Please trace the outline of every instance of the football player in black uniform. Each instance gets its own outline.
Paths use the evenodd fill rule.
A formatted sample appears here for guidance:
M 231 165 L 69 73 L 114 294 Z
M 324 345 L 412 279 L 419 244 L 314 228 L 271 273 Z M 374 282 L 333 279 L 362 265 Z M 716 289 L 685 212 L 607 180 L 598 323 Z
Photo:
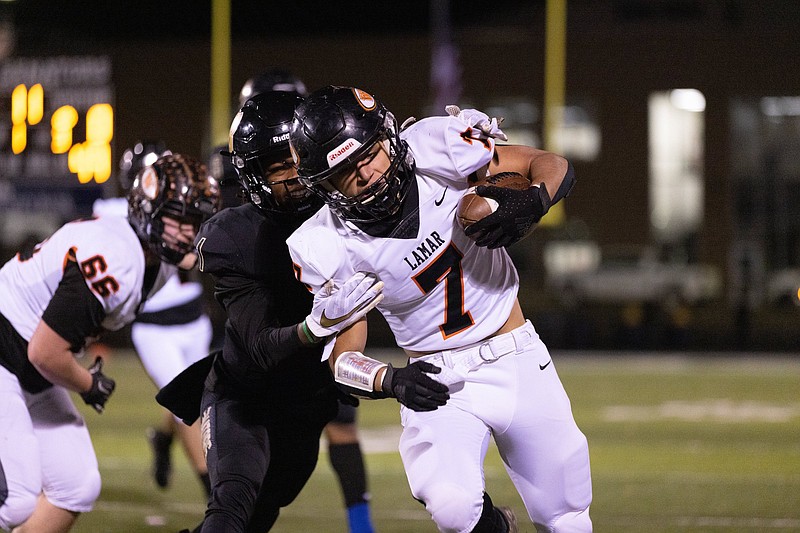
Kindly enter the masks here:
M 325 297 L 315 299 L 295 278 L 285 239 L 319 207 L 318 200 L 299 184 L 288 147 L 288 131 L 299 97 L 285 92 L 268 92 L 247 102 L 232 124 L 231 155 L 250 202 L 224 210 L 203 225 L 195 241 L 200 271 L 213 275 L 215 296 L 227 313 L 223 349 L 215 355 L 205 383 L 200 410 L 203 441 L 212 489 L 204 520 L 195 532 L 263 532 L 272 528 L 281 508 L 295 499 L 316 466 L 322 429 L 336 415 L 339 393 L 326 363 L 321 361 L 322 340 L 357 321 L 382 298 L 382 284 L 371 275 L 359 274 Z M 194 413 L 187 415 L 168 400 L 170 389 L 194 371 L 203 374 L 196 364 L 159 393 L 159 400 L 189 423 Z M 346 317 L 334 325 L 327 318 Z M 174 396 L 186 399 L 186 389 L 181 393 Z
M 337 415 L 324 429 L 324 434 L 327 444 L 329 461 L 335 472 L 340 486 L 349 527 L 349 533 L 373 533 L 374 529 L 371 518 L 366 470 L 357 427 L 357 410 L 354 405 L 340 400 Z M 242 107 L 248 99 L 264 92 L 273 91 L 280 91 L 292 93 L 304 98 L 309 95 L 304 82 L 294 74 L 282 68 L 272 68 L 247 80 L 240 91 L 239 102 Z M 225 190 L 223 181 L 223 194 Z

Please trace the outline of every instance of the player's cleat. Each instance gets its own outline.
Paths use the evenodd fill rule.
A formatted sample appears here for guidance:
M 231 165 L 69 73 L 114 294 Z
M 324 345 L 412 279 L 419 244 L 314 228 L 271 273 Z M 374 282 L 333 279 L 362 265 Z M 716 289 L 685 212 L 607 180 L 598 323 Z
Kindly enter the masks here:
M 172 469 L 171 460 L 171 451 L 172 435 L 163 432 L 153 428 L 148 428 L 147 433 L 147 438 L 151 445 L 154 454 L 153 473 L 157 485 L 162 488 L 166 488 L 169 484 Z
M 518 528 L 517 520 L 515 514 L 511 508 L 506 506 L 500 506 L 502 507 L 497 507 L 506 522 L 508 529 L 507 528 L 508 533 L 518 533 L 519 529 Z

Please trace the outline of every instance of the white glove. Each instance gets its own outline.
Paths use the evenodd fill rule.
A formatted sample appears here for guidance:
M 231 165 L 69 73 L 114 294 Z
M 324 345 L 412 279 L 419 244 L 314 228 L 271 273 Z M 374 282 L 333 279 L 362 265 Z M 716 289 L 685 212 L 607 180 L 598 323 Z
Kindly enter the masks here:
M 332 280 L 328 280 L 315 296 L 311 313 L 305 320 L 306 326 L 314 336 L 321 339 L 340 332 L 361 319 L 381 301 L 384 296 L 382 292 L 384 284 L 374 273 L 357 272 L 337 288 Z
M 505 133 L 499 127 L 503 121 L 503 117 L 495 118 L 491 118 L 483 112 L 473 109 L 466 109 L 462 110 L 456 105 L 446 105 L 445 110 L 449 115 L 457 118 L 472 128 L 477 131 L 478 138 L 493 138 L 507 141 L 508 139 Z

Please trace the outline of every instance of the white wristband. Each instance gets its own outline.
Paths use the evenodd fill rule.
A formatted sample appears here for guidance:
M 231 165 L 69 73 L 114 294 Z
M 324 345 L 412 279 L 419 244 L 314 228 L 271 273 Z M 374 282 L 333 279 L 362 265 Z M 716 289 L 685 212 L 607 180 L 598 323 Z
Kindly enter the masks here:
M 379 361 L 370 358 L 359 352 L 353 351 L 348 351 L 340 354 L 336 360 L 334 367 L 334 377 L 336 382 L 369 392 L 373 392 L 375 377 L 382 368 L 388 367 L 388 365 Z

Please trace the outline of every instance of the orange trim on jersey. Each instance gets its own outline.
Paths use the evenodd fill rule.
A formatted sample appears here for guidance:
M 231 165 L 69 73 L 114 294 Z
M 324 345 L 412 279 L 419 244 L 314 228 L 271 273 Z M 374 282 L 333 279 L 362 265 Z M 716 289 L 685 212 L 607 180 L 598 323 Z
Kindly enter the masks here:
M 302 266 L 298 265 L 297 263 L 293 263 L 293 271 L 296 278 L 300 283 L 302 283 L 309 292 L 313 292 L 311 285 L 305 283 L 301 280 L 302 274 Z
M 77 257 L 76 255 L 77 251 L 77 247 L 73 246 L 68 251 L 65 255 L 62 267 L 62 271 L 66 271 L 67 266 L 70 261 L 77 263 Z
M 23 250 L 17 252 L 15 255 L 16 260 L 22 263 L 27 261 L 31 259 L 35 254 L 39 252 L 42 246 L 48 241 L 50 237 L 48 237 L 40 242 L 34 245 L 32 249 L 28 250 L 23 249 Z M 22 254 L 25 253 L 25 255 Z
M 462 140 L 471 145 L 473 140 L 477 141 L 482 143 L 487 150 L 491 150 L 491 146 L 488 139 L 472 137 L 472 128 L 468 128 L 459 134 Z

